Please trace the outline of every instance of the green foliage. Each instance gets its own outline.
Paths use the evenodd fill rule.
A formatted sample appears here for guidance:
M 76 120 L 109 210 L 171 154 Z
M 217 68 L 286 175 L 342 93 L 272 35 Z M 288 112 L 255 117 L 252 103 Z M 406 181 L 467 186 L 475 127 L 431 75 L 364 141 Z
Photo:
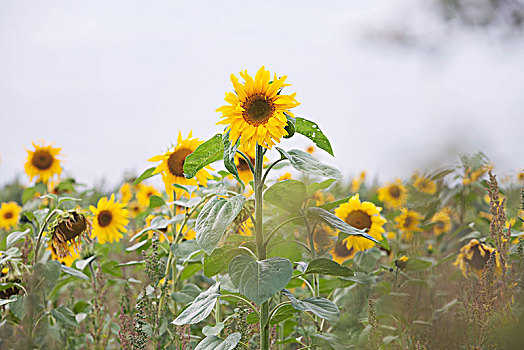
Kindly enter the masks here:
M 301 207 L 303 202 L 306 197 L 306 186 L 302 182 L 295 180 L 284 180 L 276 183 L 267 189 L 264 193 L 264 200 L 270 203 L 290 212 L 297 212 Z
M 224 156 L 224 151 L 223 138 L 222 134 L 217 134 L 210 139 L 206 141 L 196 148 L 195 151 L 186 157 L 183 167 L 185 177 L 189 178 L 193 178 L 199 170 L 216 161 L 221 160 Z
M 288 159 L 292 167 L 299 171 L 307 173 L 313 175 L 317 176 L 326 177 L 339 180 L 343 177 L 339 170 L 331 166 L 323 164 L 306 152 L 299 150 L 295 149 L 287 152 L 282 149 L 278 147 L 275 147 L 280 153 L 282 157 Z
M 219 290 L 220 284 L 216 283 L 207 290 L 202 293 L 179 315 L 172 323 L 176 325 L 195 324 L 200 322 L 207 318 L 212 311 L 217 299 L 221 294 Z
M 332 148 L 328 139 L 323 133 L 320 129 L 317 124 L 304 118 L 298 117 L 297 116 L 296 121 L 295 128 L 297 132 L 307 137 L 311 140 L 320 148 L 324 150 L 331 155 L 334 156 Z

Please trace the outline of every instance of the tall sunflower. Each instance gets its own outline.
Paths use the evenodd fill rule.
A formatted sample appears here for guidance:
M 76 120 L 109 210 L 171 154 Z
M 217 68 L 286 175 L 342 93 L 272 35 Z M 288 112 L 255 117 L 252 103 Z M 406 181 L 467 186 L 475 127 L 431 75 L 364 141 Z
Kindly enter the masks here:
M 2 203 L 0 207 L 0 228 L 7 230 L 11 228 L 16 226 L 18 222 L 20 213 L 22 209 L 16 202 L 11 201 L 6 203 Z
M 227 92 L 224 100 L 229 104 L 216 109 L 222 113 L 222 119 L 218 124 L 229 125 L 230 139 L 234 144 L 240 137 L 240 143 L 244 145 L 249 149 L 254 150 L 257 143 L 266 148 L 270 148 L 277 143 L 279 143 L 281 138 L 288 135 L 285 129 L 287 122 L 285 113 L 291 117 L 295 116 L 288 110 L 299 105 L 295 98 L 296 93 L 289 95 L 281 94 L 282 88 L 290 85 L 285 83 L 286 75 L 278 78 L 275 73 L 272 82 L 270 72 L 261 67 L 256 74 L 254 79 L 244 71 L 239 73 L 245 83 L 240 83 L 238 78 L 232 74 L 231 79 L 235 93 Z
M 381 208 L 376 206 L 372 203 L 367 201 L 361 202 L 358 193 L 349 199 L 347 203 L 343 203 L 339 207 L 335 209 L 335 215 L 350 225 L 361 230 L 366 229 L 369 235 L 378 240 L 382 240 L 382 235 L 385 231 L 383 227 L 386 221 L 380 214 Z M 375 242 L 359 236 L 349 236 L 344 240 L 346 243 L 347 249 L 352 249 L 355 251 L 365 250 L 374 246 Z
M 28 154 L 27 160 L 25 164 L 25 171 L 32 182 L 33 177 L 38 177 L 40 181 L 46 183 L 55 175 L 60 175 L 62 171 L 60 164 L 60 160 L 58 158 L 61 148 L 52 147 L 52 144 L 46 146 L 41 140 L 39 143 L 31 142 L 35 150 L 27 150 Z
M 407 199 L 407 190 L 402 184 L 401 180 L 397 179 L 394 183 L 388 183 L 384 186 L 378 189 L 378 196 L 379 200 L 383 202 L 388 209 L 397 209 L 401 207 L 406 203 Z
M 99 243 L 102 244 L 109 242 L 119 241 L 123 237 L 122 233 L 128 232 L 125 227 L 129 222 L 128 218 L 129 214 L 128 210 L 124 208 L 125 204 L 115 201 L 115 197 L 113 193 L 109 200 L 105 197 L 101 198 L 98 202 L 96 207 L 90 205 L 90 211 L 94 214 L 92 236 L 97 238 Z
M 165 153 L 157 156 L 152 157 L 149 161 L 154 162 L 162 161 L 155 169 L 153 174 L 161 173 L 165 188 L 171 202 L 173 199 L 173 192 L 175 192 L 178 198 L 186 193 L 181 189 L 174 187 L 173 184 L 196 186 L 201 185 L 206 186 L 208 179 L 212 177 L 207 170 L 202 169 L 196 174 L 195 178 L 187 179 L 184 175 L 183 168 L 186 157 L 192 153 L 203 142 L 192 138 L 192 133 L 191 131 L 186 139 L 182 139 L 182 135 L 180 131 L 179 133 L 176 146 L 174 146 Z M 212 170 L 209 166 L 205 168 Z

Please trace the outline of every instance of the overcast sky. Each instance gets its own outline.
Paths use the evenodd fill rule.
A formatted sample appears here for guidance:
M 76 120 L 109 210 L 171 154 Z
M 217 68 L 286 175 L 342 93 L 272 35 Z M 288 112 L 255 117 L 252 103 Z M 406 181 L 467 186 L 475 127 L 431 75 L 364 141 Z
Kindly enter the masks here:
M 296 114 L 316 121 L 332 142 L 336 157 L 318 153 L 323 161 L 337 166 L 349 175 L 364 170 L 385 180 L 398 176 L 405 177 L 414 169 L 453 163 L 458 153 L 484 151 L 502 172 L 515 172 L 524 166 L 524 42 L 513 38 L 504 38 L 490 32 L 462 30 L 444 25 L 429 8 L 409 0 L 393 2 L 386 0 L 354 1 L 75 1 L 0 1 L 0 184 L 22 173 L 27 149 L 38 137 L 63 148 L 64 170 L 86 184 L 106 177 L 113 184 L 120 180 L 125 170 L 140 172 L 150 166 L 146 160 L 165 150 L 180 131 L 185 135 L 191 130 L 201 140 L 221 131 L 215 109 L 223 104 L 224 93 L 232 89 L 228 76 L 246 68 L 252 75 L 262 65 L 278 74 L 288 76 L 289 92 L 298 92 Z M 306 147 L 304 139 L 284 142 L 283 147 Z

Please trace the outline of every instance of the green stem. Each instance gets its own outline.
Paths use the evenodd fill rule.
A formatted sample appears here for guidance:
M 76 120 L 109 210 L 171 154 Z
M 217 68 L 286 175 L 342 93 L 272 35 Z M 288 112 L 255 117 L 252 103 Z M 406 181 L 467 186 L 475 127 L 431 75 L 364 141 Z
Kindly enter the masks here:
M 266 170 L 262 179 L 262 184 L 264 184 L 267 177 L 269 173 L 269 172 L 275 165 L 284 160 L 287 160 L 284 158 L 282 158 L 272 163 Z
M 255 236 L 258 254 L 258 259 L 262 260 L 266 259 L 266 247 L 264 243 L 262 220 L 263 213 L 262 212 L 263 207 L 262 204 L 262 193 L 264 181 L 262 179 L 262 173 L 264 152 L 262 146 L 257 144 L 256 149 L 255 170 L 254 174 L 255 198 Z M 260 350 L 269 350 L 269 340 L 270 334 L 268 318 L 269 314 L 269 301 L 265 301 L 261 306 L 260 311 Z
M 313 232 L 310 227 L 307 219 L 305 215 L 303 217 L 305 224 L 307 232 L 310 248 L 312 259 L 316 259 L 316 251 L 314 243 Z M 313 274 L 314 288 L 315 293 L 314 294 L 315 298 L 320 296 L 318 274 Z
M 268 326 L 271 319 L 281 307 L 291 304 L 291 301 L 284 301 L 279 304 L 272 309 L 271 314 L 270 312 L 267 322 L 268 324 Z
M 44 222 L 40 228 L 39 232 L 35 246 L 35 250 L 33 260 L 33 266 L 35 265 L 38 260 L 39 251 L 40 251 L 41 240 L 43 236 L 43 233 L 48 224 L 50 220 L 57 211 L 57 209 L 53 209 L 46 217 L 44 221 Z
M 235 298 L 247 304 L 256 314 L 259 319 L 260 319 L 260 314 L 256 308 L 254 307 L 250 301 L 246 299 L 241 296 L 232 294 L 227 294 L 219 296 L 222 297 L 228 297 Z

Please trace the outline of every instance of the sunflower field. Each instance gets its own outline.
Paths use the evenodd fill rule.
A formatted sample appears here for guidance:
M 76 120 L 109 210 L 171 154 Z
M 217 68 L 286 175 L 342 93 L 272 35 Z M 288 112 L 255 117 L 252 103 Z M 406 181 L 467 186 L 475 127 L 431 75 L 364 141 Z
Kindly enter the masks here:
M 382 183 L 367 178 L 365 171 L 344 183 L 340 170 L 316 160 L 315 153 L 334 154 L 328 138 L 315 122 L 293 115 L 293 108 L 299 105 L 284 76 L 273 75 L 263 67 L 253 76 L 244 71 L 231 76 L 232 91 L 226 93 L 224 106 L 217 108 L 217 134 L 204 141 L 181 131 L 166 152 L 144 160 L 144 171 L 108 193 L 99 188 L 90 188 L 62 175 L 63 149 L 40 139 L 29 146 L 24 170 L 28 178 L 4 185 L 0 192 L 0 349 L 170 349 L 221 350 L 244 349 L 524 349 L 524 190 L 524 171 L 512 176 L 494 173 L 492 165 L 483 153 L 459 156 L 457 164 L 431 171 L 413 171 L 412 177 Z M 286 138 L 306 137 L 311 146 L 305 150 L 281 148 Z

